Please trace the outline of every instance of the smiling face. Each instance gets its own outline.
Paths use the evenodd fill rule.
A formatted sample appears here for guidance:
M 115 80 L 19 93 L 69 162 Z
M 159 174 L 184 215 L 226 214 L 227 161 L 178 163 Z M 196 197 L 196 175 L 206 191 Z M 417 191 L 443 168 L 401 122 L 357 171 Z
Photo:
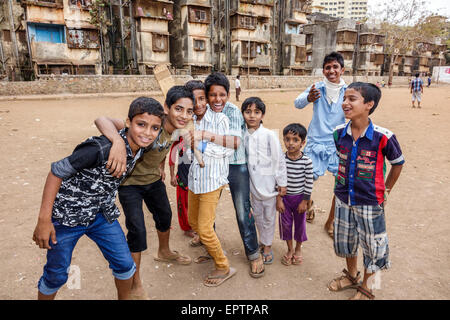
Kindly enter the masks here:
M 325 64 L 323 68 L 323 73 L 327 80 L 333 83 L 339 84 L 341 75 L 345 72 L 345 68 L 341 67 L 341 66 L 338 61 L 334 60 Z
M 144 148 L 149 146 L 157 137 L 160 131 L 162 122 L 161 118 L 157 116 L 146 113 L 134 115 L 133 120 L 127 119 L 127 125 L 128 129 L 127 138 L 129 142 L 131 148 L 134 153 L 140 148 Z
M 264 115 L 261 110 L 257 108 L 255 104 L 254 103 L 249 106 L 245 110 L 243 113 L 244 118 L 248 129 L 252 129 L 254 130 L 258 129 L 264 116 Z
M 185 127 L 190 120 L 192 120 L 193 113 L 193 109 L 194 109 L 192 100 L 188 98 L 180 98 L 173 104 L 172 104 L 170 108 L 167 108 L 167 105 L 164 106 L 167 117 L 164 123 L 164 127 L 170 135 L 175 129 L 181 129 Z
M 297 156 L 299 155 L 301 150 L 305 143 L 305 139 L 304 141 L 299 135 L 289 131 L 283 138 L 284 143 L 287 150 L 287 155 L 293 157 L 293 156 Z
M 352 88 L 347 88 L 347 89 L 344 95 L 344 99 L 342 107 L 344 114 L 347 119 L 353 120 L 364 117 L 368 117 L 370 110 L 374 106 L 374 101 L 370 101 L 365 104 L 364 99 L 360 92 Z
M 201 117 L 205 114 L 206 110 L 207 103 L 206 98 L 205 91 L 201 89 L 195 89 L 197 90 L 193 90 L 194 98 L 195 96 L 195 101 L 194 112 L 197 117 Z
M 207 95 L 208 102 L 211 108 L 214 112 L 222 112 L 223 108 L 224 108 L 227 101 L 228 101 L 229 95 L 224 87 L 220 85 L 212 85 L 209 90 L 209 91 Z

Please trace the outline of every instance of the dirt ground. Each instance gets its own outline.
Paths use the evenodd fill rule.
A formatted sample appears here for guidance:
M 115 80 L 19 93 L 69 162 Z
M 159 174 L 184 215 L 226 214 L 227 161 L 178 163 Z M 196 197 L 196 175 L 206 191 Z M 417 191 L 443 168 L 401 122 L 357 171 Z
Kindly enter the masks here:
M 401 144 L 406 161 L 402 174 L 389 199 L 386 213 L 392 268 L 378 277 L 379 290 L 375 290 L 376 299 L 450 299 L 450 224 L 447 211 L 450 206 L 450 134 L 450 86 L 425 88 L 422 109 L 411 109 L 409 90 L 405 88 L 384 89 L 380 105 L 371 118 L 374 122 L 393 131 Z M 0 274 L 0 299 L 35 299 L 37 292 L 36 286 L 46 260 L 45 251 L 37 247 L 31 239 L 37 218 L 45 179 L 51 163 L 68 155 L 78 143 L 98 133 L 92 121 L 101 114 L 124 119 L 133 96 L 116 98 L 104 98 L 20 101 L 0 101 L 0 160 L 2 173 L 0 177 Z M 332 197 L 332 176 L 328 174 L 314 184 L 313 198 L 319 210 L 315 222 L 307 225 L 308 241 L 303 244 L 304 263 L 300 266 L 285 267 L 279 260 L 286 250 L 276 231 L 273 247 L 275 258 L 273 264 L 266 267 L 266 275 L 258 280 L 251 277 L 238 230 L 230 194 L 224 192 L 217 209 L 217 232 L 232 264 L 238 271 L 236 276 L 218 288 L 203 287 L 202 279 L 212 267 L 212 263 L 183 266 L 157 262 L 152 260 L 157 248 L 157 237 L 151 215 L 146 211 L 149 249 L 144 252 L 141 272 L 148 295 L 153 299 L 231 299 L 347 299 L 354 292 L 331 293 L 325 285 L 344 268 L 344 260 L 335 256 L 331 240 L 323 230 Z M 64 286 L 58 294 L 57 299 L 116 299 L 116 292 L 111 271 L 96 245 L 86 237 L 82 237 L 74 252 L 72 263 L 80 271 L 81 279 L 78 290 L 76 281 Z M 293 101 L 302 89 L 242 92 L 242 99 L 251 95 L 259 95 L 269 107 L 264 120 L 265 127 L 281 130 L 287 123 L 298 122 L 308 125 L 312 115 L 312 105 L 303 110 L 294 109 Z M 178 225 L 175 202 L 175 189 L 167 182 L 167 188 L 173 211 L 171 247 L 195 257 L 203 253 L 203 248 L 191 248 Z M 124 228 L 123 214 L 119 220 Z

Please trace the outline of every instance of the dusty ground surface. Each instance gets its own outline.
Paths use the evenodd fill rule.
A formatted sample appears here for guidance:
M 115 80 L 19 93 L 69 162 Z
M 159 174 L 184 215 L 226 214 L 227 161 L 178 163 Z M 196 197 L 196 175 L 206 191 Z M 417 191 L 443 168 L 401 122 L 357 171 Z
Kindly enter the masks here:
M 383 89 L 381 104 L 372 117 L 374 122 L 393 131 L 400 141 L 406 160 L 403 172 L 390 197 L 386 212 L 392 266 L 390 270 L 381 274 L 379 285 L 381 289 L 374 291 L 378 299 L 450 299 L 449 267 L 450 263 L 450 224 L 447 211 L 450 206 L 450 158 L 449 121 L 450 91 L 448 87 L 425 88 L 422 109 L 411 109 L 408 88 Z M 99 135 L 92 121 L 101 114 L 124 119 L 132 97 L 104 98 L 0 102 L 0 160 L 2 173 L 0 177 L 0 274 L 0 299 L 34 299 L 37 293 L 36 286 L 46 259 L 44 250 L 38 248 L 31 239 L 39 209 L 44 182 L 52 161 L 58 160 L 69 154 L 77 144 L 91 135 Z M 152 260 L 157 248 L 157 238 L 152 217 L 147 215 L 147 224 L 149 249 L 144 253 L 141 272 L 146 289 L 151 299 L 347 299 L 353 292 L 334 293 L 327 291 L 326 284 L 342 270 L 345 261 L 335 256 L 331 240 L 322 229 L 328 212 L 332 195 L 332 177 L 328 174 L 314 185 L 313 199 L 322 212 L 318 213 L 316 220 L 307 226 L 308 241 L 303 246 L 304 263 L 300 266 L 283 266 L 279 261 L 285 250 L 285 243 L 280 240 L 277 230 L 274 241 L 275 262 L 266 268 L 266 275 L 259 279 L 250 278 L 229 192 L 224 193 L 217 209 L 217 232 L 233 266 L 238 270 L 237 275 L 218 288 L 208 288 L 202 285 L 203 276 L 212 268 L 212 264 L 182 266 L 156 262 Z M 81 276 L 80 289 L 71 289 L 64 285 L 58 294 L 57 299 L 116 299 L 116 292 L 112 276 L 107 263 L 94 243 L 85 236 L 79 242 L 74 252 L 72 264 L 79 268 Z M 264 122 L 265 127 L 281 130 L 289 122 L 310 123 L 312 106 L 300 111 L 292 106 L 299 91 L 244 92 L 242 98 L 258 94 L 269 107 Z M 191 248 L 179 227 L 175 209 L 175 188 L 166 184 L 174 213 L 170 247 L 195 257 L 203 253 L 203 248 Z M 124 220 L 122 215 L 120 221 L 124 227 Z

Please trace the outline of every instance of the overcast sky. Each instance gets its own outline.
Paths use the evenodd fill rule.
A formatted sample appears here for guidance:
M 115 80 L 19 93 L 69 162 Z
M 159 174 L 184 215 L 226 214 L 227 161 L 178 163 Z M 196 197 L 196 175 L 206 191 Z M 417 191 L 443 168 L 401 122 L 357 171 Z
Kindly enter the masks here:
M 450 18 L 450 1 L 448 0 L 424 0 L 427 4 L 428 10 L 432 11 L 433 13 L 437 13 L 446 16 Z M 387 0 L 368 0 L 368 3 L 369 7 L 370 7 L 376 6 L 382 4 Z M 408 0 L 401 0 L 404 1 L 410 1 Z

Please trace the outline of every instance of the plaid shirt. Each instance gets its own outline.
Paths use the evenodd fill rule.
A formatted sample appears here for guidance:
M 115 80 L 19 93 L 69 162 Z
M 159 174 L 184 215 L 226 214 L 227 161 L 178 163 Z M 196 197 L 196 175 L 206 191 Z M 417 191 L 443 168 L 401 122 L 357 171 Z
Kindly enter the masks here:
M 394 134 L 390 131 L 384 128 L 374 125 L 371 121 L 368 127 L 362 135 L 355 141 L 352 139 L 351 121 L 346 124 L 341 125 L 336 128 L 334 132 L 334 137 L 339 160 L 338 172 L 334 191 L 336 196 L 343 202 L 352 205 L 375 205 L 380 204 L 384 201 L 386 158 L 393 165 L 402 165 L 405 161 L 400 146 Z
M 411 88 L 413 92 L 417 92 L 422 90 L 423 84 L 423 82 L 421 78 L 416 78 L 411 81 Z

